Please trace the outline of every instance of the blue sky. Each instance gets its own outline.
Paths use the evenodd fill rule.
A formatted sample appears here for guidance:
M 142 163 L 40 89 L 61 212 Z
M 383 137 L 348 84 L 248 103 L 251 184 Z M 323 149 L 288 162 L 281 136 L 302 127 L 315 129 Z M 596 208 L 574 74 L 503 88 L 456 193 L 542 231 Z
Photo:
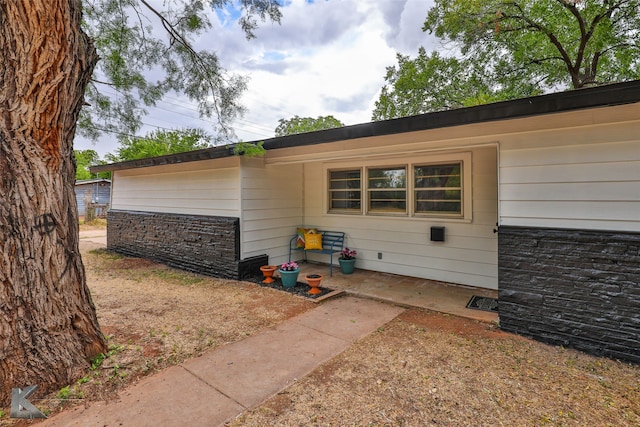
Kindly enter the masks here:
M 280 25 L 269 22 L 261 23 L 256 33 L 257 38 L 247 41 L 237 22 L 237 12 L 233 9 L 211 12 L 212 30 L 196 42 L 196 46 L 216 51 L 224 67 L 230 72 L 249 77 L 248 88 L 241 100 L 247 110 L 245 117 L 233 124 L 238 140 L 251 141 L 272 137 L 279 119 L 295 116 L 310 117 L 332 115 L 347 125 L 368 122 L 384 81 L 386 67 L 395 65 L 397 52 L 415 57 L 420 45 L 430 50 L 441 48 L 434 37 L 422 32 L 421 27 L 433 0 L 290 0 L 282 8 L 282 20 Z M 210 127 L 209 121 L 198 119 L 195 107 L 184 98 L 170 96 L 155 108 L 148 108 L 149 115 L 142 120 L 148 124 L 139 134 L 144 134 L 157 128 Z M 103 157 L 105 153 L 115 151 L 117 143 L 113 137 L 105 136 L 96 145 L 78 138 L 75 149 L 94 149 Z

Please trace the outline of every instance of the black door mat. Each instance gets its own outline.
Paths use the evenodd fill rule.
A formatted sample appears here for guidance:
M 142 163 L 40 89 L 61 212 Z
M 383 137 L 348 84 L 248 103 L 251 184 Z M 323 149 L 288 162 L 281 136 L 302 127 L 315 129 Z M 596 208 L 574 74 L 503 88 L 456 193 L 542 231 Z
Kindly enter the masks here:
M 473 295 L 469 301 L 466 306 L 466 308 L 479 310 L 491 312 L 498 312 L 498 300 L 494 298 L 488 297 L 479 296 Z

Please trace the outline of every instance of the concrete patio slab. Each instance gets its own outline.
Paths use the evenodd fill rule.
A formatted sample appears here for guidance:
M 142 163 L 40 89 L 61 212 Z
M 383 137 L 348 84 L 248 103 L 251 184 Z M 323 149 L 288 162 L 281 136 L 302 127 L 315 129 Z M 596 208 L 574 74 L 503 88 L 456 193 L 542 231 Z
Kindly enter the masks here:
M 344 275 L 339 268 L 334 268 L 334 275 L 329 277 L 329 265 L 310 262 L 301 264 L 301 275 L 316 273 L 325 275 L 321 286 L 344 291 L 350 295 L 362 298 L 369 298 L 410 307 L 418 307 L 490 323 L 496 323 L 500 320 L 497 312 L 490 312 L 466 308 L 467 303 L 473 295 L 498 298 L 498 291 L 431 280 L 365 270 L 356 268 L 354 274 Z

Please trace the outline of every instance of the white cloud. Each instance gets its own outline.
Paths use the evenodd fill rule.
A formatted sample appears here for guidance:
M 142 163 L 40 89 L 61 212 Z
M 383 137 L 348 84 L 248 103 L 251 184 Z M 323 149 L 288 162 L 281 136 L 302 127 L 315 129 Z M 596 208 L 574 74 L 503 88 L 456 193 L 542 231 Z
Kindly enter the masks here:
M 347 124 L 369 122 L 388 66 L 394 65 L 396 52 L 415 54 L 419 46 L 428 42 L 428 37 L 421 30 L 430 2 L 420 1 L 396 1 L 382 0 L 365 2 L 360 1 L 318 2 L 313 4 L 297 1 L 285 9 L 281 27 L 262 28 L 257 34 L 264 51 L 280 53 L 275 61 L 271 59 L 272 54 L 265 56 L 254 55 L 237 69 L 250 72 L 249 88 L 242 100 L 248 109 L 246 120 L 262 123 L 275 129 L 278 119 L 295 115 L 315 117 L 322 115 L 332 115 Z M 237 134 L 244 140 L 255 139 L 256 133 L 244 132 L 241 121 L 237 127 Z
M 428 10 L 432 5 L 432 0 L 320 0 L 310 3 L 304 0 L 293 0 L 282 8 L 283 17 L 280 25 L 269 22 L 261 23 L 256 33 L 257 38 L 247 41 L 238 24 L 229 24 L 228 15 L 211 13 L 213 30 L 196 41 L 197 47 L 211 49 L 218 53 L 221 63 L 229 71 L 250 77 L 248 89 L 241 99 L 248 113 L 234 124 L 238 138 L 246 141 L 264 139 L 272 136 L 280 118 L 289 118 L 295 115 L 306 117 L 332 115 L 346 124 L 368 122 L 383 83 L 386 67 L 396 64 L 396 52 L 415 56 L 420 45 L 433 49 L 435 38 L 421 31 Z M 191 110 L 194 119 L 170 113 L 176 110 L 176 105 L 160 103 L 160 109 L 149 108 L 150 115 L 143 120 L 147 123 L 170 128 L 184 126 L 207 127 L 207 123 L 196 118 L 195 107 Z M 111 143 L 93 147 L 76 145 L 77 149 L 94 148 L 101 154 L 115 150 L 117 144 Z M 146 128 L 143 133 L 154 128 Z

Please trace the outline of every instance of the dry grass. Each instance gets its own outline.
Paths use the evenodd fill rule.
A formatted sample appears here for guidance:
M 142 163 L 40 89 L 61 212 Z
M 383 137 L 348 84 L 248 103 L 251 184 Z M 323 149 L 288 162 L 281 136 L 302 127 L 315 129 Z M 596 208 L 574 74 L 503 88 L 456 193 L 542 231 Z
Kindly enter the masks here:
M 637 367 L 560 348 L 548 346 L 496 330 L 485 324 L 419 310 L 408 310 L 389 324 L 354 345 L 341 355 L 317 369 L 313 373 L 259 407 L 235 420 L 231 426 L 545 426 L 640 426 L 640 371 Z
M 79 225 L 80 231 L 93 230 L 102 230 L 106 229 L 107 222 L 105 218 L 96 218 L 95 220 L 86 222 L 83 215 L 79 219 Z

